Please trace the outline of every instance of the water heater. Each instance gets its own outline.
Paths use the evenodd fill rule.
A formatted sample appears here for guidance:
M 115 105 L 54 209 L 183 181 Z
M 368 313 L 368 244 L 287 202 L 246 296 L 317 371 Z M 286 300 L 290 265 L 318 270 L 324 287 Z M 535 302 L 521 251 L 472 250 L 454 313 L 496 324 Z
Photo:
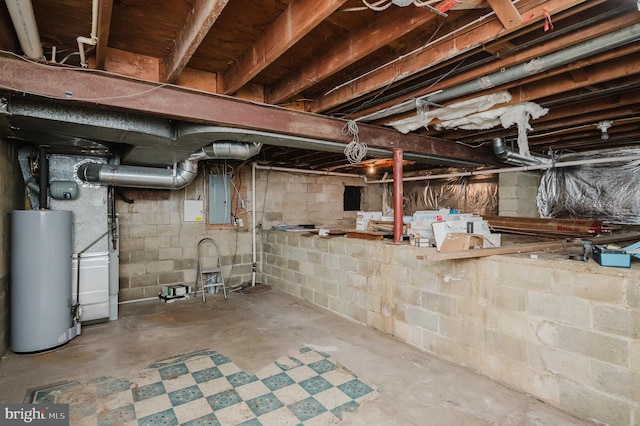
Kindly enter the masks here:
M 80 323 L 73 320 L 72 302 L 72 213 L 68 211 L 30 210 L 18 210 L 12 212 L 11 257 L 11 306 L 11 350 L 20 353 L 42 351 L 62 345 L 80 334 Z

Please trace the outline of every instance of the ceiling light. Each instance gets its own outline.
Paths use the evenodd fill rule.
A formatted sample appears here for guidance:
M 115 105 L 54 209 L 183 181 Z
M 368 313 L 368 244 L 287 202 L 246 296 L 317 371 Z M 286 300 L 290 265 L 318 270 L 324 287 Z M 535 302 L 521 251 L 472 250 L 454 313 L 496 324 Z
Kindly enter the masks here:
M 597 128 L 602 131 L 601 138 L 603 140 L 608 140 L 609 138 L 608 130 L 611 126 L 612 128 L 613 121 L 611 120 L 602 120 L 604 121 L 599 121 L 596 125 Z
M 368 173 L 370 174 L 374 174 L 375 172 L 375 167 L 372 165 L 371 164 L 368 168 Z

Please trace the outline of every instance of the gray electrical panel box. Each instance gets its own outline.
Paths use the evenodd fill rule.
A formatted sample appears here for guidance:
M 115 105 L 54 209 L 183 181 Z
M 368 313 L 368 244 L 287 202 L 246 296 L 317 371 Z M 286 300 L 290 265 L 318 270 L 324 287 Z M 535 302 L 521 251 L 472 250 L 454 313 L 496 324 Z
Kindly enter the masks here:
M 209 177 L 209 200 L 208 223 L 213 224 L 227 224 L 231 223 L 231 193 L 230 176 L 226 175 L 210 174 Z

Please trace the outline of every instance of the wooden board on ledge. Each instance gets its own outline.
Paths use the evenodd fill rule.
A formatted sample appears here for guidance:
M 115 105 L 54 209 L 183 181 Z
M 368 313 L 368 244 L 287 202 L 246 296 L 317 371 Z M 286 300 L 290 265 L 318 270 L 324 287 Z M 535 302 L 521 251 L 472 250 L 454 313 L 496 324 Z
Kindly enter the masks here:
M 537 218 L 523 217 L 499 216 L 483 216 L 483 219 L 487 221 L 491 229 L 496 232 L 510 233 L 528 235 L 536 235 L 556 237 L 589 237 L 611 231 L 604 226 L 602 221 L 586 219 Z
M 366 231 L 352 230 L 347 232 L 347 238 L 361 239 L 366 240 L 378 240 L 376 241 L 382 240 L 386 236 L 394 236 L 386 232 L 374 231 Z
M 452 252 L 435 252 L 416 256 L 418 260 L 423 260 L 434 261 L 476 258 L 504 254 L 523 253 L 548 250 L 569 248 L 582 246 L 582 240 L 589 240 L 594 244 L 602 244 L 617 243 L 627 241 L 640 241 L 640 232 L 626 232 L 628 233 L 615 234 L 590 238 L 578 239 L 572 239 L 522 244 L 492 248 L 488 248 L 458 251 Z

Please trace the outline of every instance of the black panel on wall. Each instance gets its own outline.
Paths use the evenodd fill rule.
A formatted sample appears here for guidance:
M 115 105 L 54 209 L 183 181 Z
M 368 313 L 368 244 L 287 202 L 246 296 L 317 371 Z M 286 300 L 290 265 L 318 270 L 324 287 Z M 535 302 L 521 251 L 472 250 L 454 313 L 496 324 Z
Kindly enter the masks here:
M 343 199 L 344 207 L 344 211 L 359 211 L 361 208 L 361 187 L 357 186 L 344 186 L 344 195 Z

